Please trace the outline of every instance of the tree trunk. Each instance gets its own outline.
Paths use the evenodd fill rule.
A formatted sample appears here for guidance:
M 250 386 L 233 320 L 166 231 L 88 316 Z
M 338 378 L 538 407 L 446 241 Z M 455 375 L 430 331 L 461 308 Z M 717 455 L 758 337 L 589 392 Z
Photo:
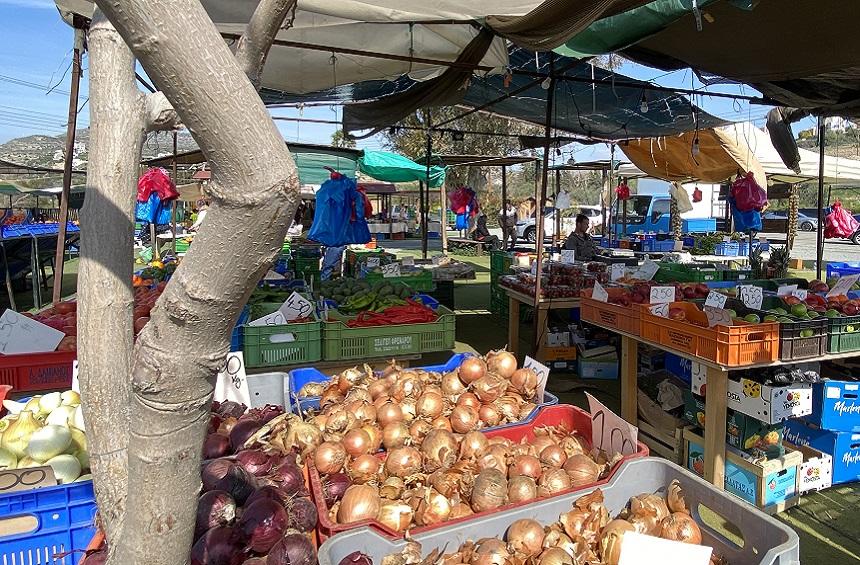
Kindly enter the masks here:
M 172 565 L 185 562 L 191 545 L 200 480 L 200 456 L 216 374 L 228 352 L 230 332 L 249 294 L 280 248 L 299 199 L 298 177 L 294 162 L 260 98 L 197 0 L 166 2 L 99 0 L 98 4 L 140 60 L 147 73 L 171 103 L 209 160 L 213 175 L 208 189 L 212 200 L 206 221 L 150 316 L 151 320 L 139 336 L 134 350 L 128 452 L 128 492 L 125 507 L 134 510 L 125 515 L 120 534 L 111 546 L 110 564 Z M 278 1 L 259 4 L 276 15 Z M 284 17 L 268 19 L 278 28 Z
M 135 87 L 134 56 L 111 24 L 97 11 L 90 28 L 88 39 L 90 50 L 90 110 L 93 117 L 90 135 L 90 161 L 86 202 L 81 212 L 81 265 L 78 282 L 79 335 L 79 380 L 83 398 L 90 456 L 102 526 L 109 542 L 121 527 L 125 507 L 131 358 L 133 341 L 133 292 L 132 288 L 134 211 L 139 157 L 144 136 L 145 120 L 142 95 Z

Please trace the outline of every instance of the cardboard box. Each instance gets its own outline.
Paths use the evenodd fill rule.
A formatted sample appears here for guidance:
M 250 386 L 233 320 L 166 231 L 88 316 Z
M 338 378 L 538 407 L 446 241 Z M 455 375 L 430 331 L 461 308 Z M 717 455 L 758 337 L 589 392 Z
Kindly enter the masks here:
M 843 381 L 830 380 L 813 384 L 813 409 L 810 416 L 803 419 L 823 429 L 834 431 L 851 432 L 860 432 L 860 381 Z
M 578 356 L 576 347 L 568 346 L 562 346 L 560 347 L 549 347 L 544 350 L 544 357 L 546 361 L 575 361 Z
M 811 414 L 813 409 L 813 394 L 811 385 L 799 383 L 783 386 L 773 386 L 763 385 L 755 381 L 743 378 L 738 381 L 730 378 L 728 382 L 727 393 L 727 402 L 728 408 L 769 424 L 776 424 L 786 420 Z M 704 396 L 706 390 L 705 375 L 694 371 L 691 377 L 691 389 L 694 394 Z
M 789 420 L 786 424 L 785 436 L 788 441 L 799 446 L 808 446 L 832 456 L 832 484 L 837 484 L 860 481 L 860 432 L 837 432 L 816 428 L 806 424 L 800 420 Z
M 603 380 L 615 380 L 619 378 L 619 372 L 618 359 L 616 353 L 589 358 L 583 357 L 578 358 L 578 371 L 580 378 L 584 379 Z
M 784 442 L 786 449 L 798 451 L 803 455 L 803 462 L 800 467 L 798 473 L 798 490 L 801 495 L 810 492 L 816 492 L 828 488 L 832 485 L 833 460 L 830 455 L 809 446 L 800 446 Z
M 547 333 L 546 340 L 546 345 L 549 347 L 567 347 L 571 345 L 571 336 L 569 331 L 565 330 L 566 331 L 552 331 Z

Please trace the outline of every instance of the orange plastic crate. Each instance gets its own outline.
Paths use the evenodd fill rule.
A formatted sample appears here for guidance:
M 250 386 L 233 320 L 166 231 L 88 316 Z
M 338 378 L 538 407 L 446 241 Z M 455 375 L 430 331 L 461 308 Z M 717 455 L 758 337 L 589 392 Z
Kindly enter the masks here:
M 633 304 L 627 307 L 591 299 L 592 289 L 582 290 L 580 306 L 581 310 L 580 315 L 581 320 L 594 323 L 602 327 L 619 331 L 634 335 L 640 335 L 640 317 L 641 305 Z
M 777 361 L 779 356 L 779 323 L 750 324 L 737 319 L 736 325 L 707 327 L 707 317 L 696 305 L 685 302 L 675 302 L 670 304 L 670 308 L 678 308 L 685 311 L 686 321 L 675 320 L 656 316 L 646 309 L 642 310 L 640 320 L 640 335 L 645 339 L 678 351 L 726 366 L 735 367 Z M 689 324 L 690 320 L 698 321 L 701 325 Z

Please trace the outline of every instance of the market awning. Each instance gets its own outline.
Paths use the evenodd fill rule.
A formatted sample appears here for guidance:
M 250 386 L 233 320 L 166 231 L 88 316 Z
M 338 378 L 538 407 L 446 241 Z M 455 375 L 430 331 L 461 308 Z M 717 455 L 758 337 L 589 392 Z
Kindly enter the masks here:
M 381 151 L 366 151 L 358 160 L 358 168 L 364 174 L 378 180 L 386 182 L 412 182 L 416 181 L 427 182 L 427 167 L 398 154 Z M 446 171 L 444 167 L 436 166 L 431 166 L 429 184 L 431 188 L 440 186 L 444 183 Z

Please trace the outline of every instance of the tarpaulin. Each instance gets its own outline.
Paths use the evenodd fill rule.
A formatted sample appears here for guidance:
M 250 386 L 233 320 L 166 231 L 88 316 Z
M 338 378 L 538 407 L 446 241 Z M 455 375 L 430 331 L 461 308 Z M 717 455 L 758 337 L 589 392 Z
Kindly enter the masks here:
M 395 153 L 380 151 L 367 151 L 357 160 L 358 167 L 361 172 L 378 180 L 388 182 L 409 182 L 418 181 L 427 182 L 427 167 Z M 445 167 L 437 166 L 431 166 L 429 188 L 439 187 L 444 184 L 446 172 Z

